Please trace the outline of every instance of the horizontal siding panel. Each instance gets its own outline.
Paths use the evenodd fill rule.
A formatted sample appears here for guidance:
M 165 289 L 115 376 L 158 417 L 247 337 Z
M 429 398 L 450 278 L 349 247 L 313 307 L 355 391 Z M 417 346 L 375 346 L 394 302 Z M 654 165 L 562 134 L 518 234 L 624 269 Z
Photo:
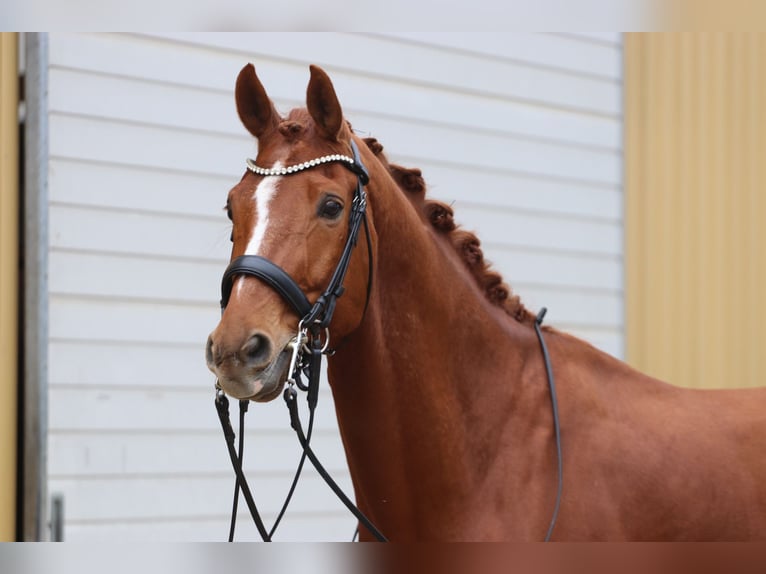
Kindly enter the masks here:
M 53 338 L 49 344 L 50 385 L 96 385 L 106 388 L 113 386 L 151 386 L 155 388 L 194 389 L 213 388 L 214 376 L 207 369 L 204 363 L 205 341 L 196 339 L 186 345 L 168 341 L 154 343 L 143 341 L 138 342 L 61 339 Z M 215 325 L 209 325 L 209 331 L 213 329 Z
M 622 217 L 622 194 L 618 186 L 591 185 L 570 181 L 563 181 L 532 175 L 524 175 L 502 171 L 481 170 L 471 166 L 462 169 L 441 163 L 425 162 L 417 165 L 422 171 L 428 187 L 430 196 L 450 202 L 456 200 L 492 206 L 529 210 L 579 217 L 598 218 L 619 221 Z M 411 163 L 408 157 L 403 163 L 409 167 Z M 393 149 L 392 158 L 400 155 Z M 459 221 L 460 212 L 455 213 Z
M 346 114 L 353 120 L 359 113 L 404 119 L 416 129 L 418 123 L 444 124 L 466 130 L 482 130 L 619 150 L 621 143 L 620 120 L 530 105 L 503 99 L 459 92 L 445 92 L 436 88 L 397 84 L 390 81 L 345 73 L 333 73 L 333 81 Z M 62 87 L 51 96 L 49 105 L 51 112 L 117 119 L 125 121 L 236 135 L 242 135 L 244 130 L 236 114 L 233 95 L 233 82 L 223 90 L 198 89 L 172 84 L 94 74 L 80 70 L 52 69 L 50 78 Z M 289 67 L 279 77 L 280 83 L 269 87 L 269 93 L 283 112 L 300 103 L 292 100 L 296 94 L 281 86 L 307 80 L 306 70 Z M 286 82 L 287 75 L 297 75 L 295 82 Z
M 230 512 L 233 487 L 233 477 L 191 477 L 156 479 L 98 479 L 84 480 L 56 479 L 50 481 L 49 489 L 53 492 L 61 492 L 65 495 L 67 518 L 72 521 L 96 520 L 103 521 L 163 519 L 204 516 L 223 518 Z M 295 492 L 293 503 L 294 507 L 310 513 L 337 511 L 343 507 L 319 476 L 314 471 L 306 472 Z M 265 521 L 270 524 L 281 506 L 290 482 L 282 477 L 252 476 L 247 479 Z M 353 493 L 348 476 L 338 475 L 336 480 L 344 490 Z
M 583 42 L 590 42 L 613 46 L 616 48 L 621 48 L 622 40 L 622 33 L 616 32 L 571 32 L 573 33 L 559 34 L 558 35 L 562 36 Z
M 305 66 L 309 63 L 325 66 L 334 76 L 336 71 L 351 70 L 366 76 L 379 77 L 421 85 L 434 85 L 446 91 L 457 90 L 536 102 L 616 116 L 621 115 L 620 84 L 616 82 L 573 75 L 511 62 L 503 62 L 465 53 L 450 53 L 447 57 L 442 48 L 435 46 L 403 44 L 393 39 L 375 36 L 355 36 L 351 38 L 342 34 L 306 33 L 300 34 L 268 33 L 248 34 L 210 33 L 203 36 L 186 33 L 162 34 L 162 36 L 195 46 L 209 46 L 229 51 L 231 56 L 253 60 L 258 66 L 258 56 L 273 58 L 276 53 L 279 59 Z M 386 55 L 375 60 L 375 67 L 370 66 L 369 54 Z M 351 40 L 355 49 L 349 50 Z M 305 78 L 301 85 L 305 89 Z
M 209 217 L 223 214 L 223 208 L 228 190 L 239 181 L 241 173 L 233 173 L 226 176 L 217 176 L 149 168 L 145 166 L 131 166 L 90 161 L 79 158 L 55 158 L 50 161 L 49 173 L 50 199 L 51 203 L 114 208 L 118 209 L 161 212 L 182 215 L 193 215 Z
M 606 293 L 597 293 L 584 291 L 555 289 L 539 286 L 527 288 L 521 285 L 515 289 L 515 293 L 521 295 L 524 305 L 536 312 L 542 307 L 548 307 L 545 323 L 552 326 L 565 325 L 573 325 L 600 328 L 611 328 L 618 329 L 622 326 L 623 312 L 622 296 L 620 292 Z
M 249 135 L 234 136 L 175 130 L 158 127 L 55 114 L 51 114 L 49 118 L 50 130 L 49 152 L 52 160 L 64 159 L 87 160 L 211 175 L 235 176 L 244 173 L 244 158 L 252 156 L 255 149 L 254 141 Z
M 495 268 L 502 271 L 505 280 L 513 286 L 530 285 L 543 285 L 560 289 L 586 289 L 621 293 L 623 288 L 622 262 L 619 257 L 605 256 L 577 255 L 540 251 L 533 251 L 522 248 L 493 245 L 485 248 L 485 259 L 493 264 Z
M 532 139 L 543 139 L 576 145 L 594 146 L 615 150 L 620 148 L 621 129 L 619 119 L 573 112 L 490 96 L 446 91 L 432 87 L 423 87 L 372 79 L 359 75 L 332 73 L 332 80 L 345 113 L 356 127 L 361 113 L 372 115 L 368 129 L 374 129 L 373 120 L 377 114 L 383 117 L 403 118 L 416 130 L 420 124 L 430 123 L 447 126 L 464 131 L 476 130 L 504 133 Z M 300 76 L 306 80 L 302 69 Z
M 451 54 L 447 58 L 441 48 L 425 46 L 419 49 L 385 38 L 356 36 L 352 38 L 337 34 L 304 34 L 300 36 L 276 33 L 242 34 L 212 34 L 175 34 L 152 38 L 117 35 L 50 34 L 50 64 L 52 68 L 69 68 L 220 90 L 231 90 L 237 73 L 247 61 L 254 61 L 267 86 L 282 84 L 291 90 L 288 97 L 294 98 L 304 90 L 308 76 L 307 64 L 312 63 L 323 65 L 329 72 L 355 72 L 363 76 L 384 78 L 405 83 L 436 86 L 446 91 L 457 90 L 556 106 L 614 117 L 621 117 L 621 88 L 618 82 L 584 77 L 508 62 L 501 62 L 467 54 Z M 289 65 L 302 70 L 302 78 L 291 83 L 280 82 L 270 69 L 275 64 Z M 386 55 L 376 60 L 377 68 L 370 69 L 370 53 Z
M 51 251 L 49 259 L 50 280 L 49 289 L 52 294 L 75 295 L 91 295 L 101 297 L 123 297 L 127 299 L 143 298 L 156 301 L 163 300 L 172 303 L 196 303 L 209 304 L 218 300 L 220 296 L 220 279 L 226 264 L 191 261 L 152 259 L 135 256 L 115 256 L 93 253 Z M 109 269 L 108 274 L 103 271 Z
M 366 120 L 363 113 L 351 118 L 355 126 L 365 131 L 369 131 L 382 142 L 392 160 L 401 155 L 453 165 L 461 168 L 515 171 L 520 173 L 533 174 L 545 177 L 565 178 L 604 185 L 618 185 L 621 180 L 621 156 L 615 151 L 566 146 L 545 141 L 534 141 L 493 133 L 463 130 L 441 126 L 424 126 L 416 130 L 409 124 L 400 120 L 392 119 L 383 122 L 379 120 Z
M 232 469 L 220 428 L 208 432 L 176 433 L 158 440 L 157 436 L 148 433 L 138 434 L 119 431 L 95 434 L 55 432 L 50 435 L 48 465 L 50 476 L 57 479 L 127 478 L 165 475 L 171 477 L 198 475 L 231 476 Z M 247 430 L 245 438 L 245 469 L 248 476 L 270 475 L 291 478 L 295 471 L 302 452 L 294 432 L 285 421 L 282 430 L 268 429 Z M 324 465 L 333 476 L 347 472 L 345 455 L 336 429 L 316 430 L 312 439 L 312 445 Z M 249 414 L 250 418 L 257 418 L 260 405 L 254 405 Z
M 94 249 L 104 252 L 169 257 L 181 257 L 206 261 L 220 260 L 223 268 L 228 261 L 231 249 L 230 241 L 231 225 L 219 209 L 212 218 L 180 218 L 163 214 L 134 212 L 59 205 L 53 204 L 50 208 L 50 245 L 55 249 L 85 250 Z
M 214 393 L 211 381 L 197 388 L 182 391 L 148 387 L 138 389 L 76 386 L 72 387 L 57 385 L 50 388 L 50 403 L 68 407 L 51 409 L 49 427 L 51 432 L 118 431 L 154 432 L 209 431 L 220 432 L 220 425 L 214 405 Z M 261 429 L 289 429 L 289 418 L 286 406 L 281 398 L 267 403 L 254 403 L 250 410 L 247 426 L 250 430 Z M 333 402 L 326 382 L 321 390 L 317 408 L 315 427 L 322 430 L 334 429 L 336 425 Z M 302 415 L 307 425 L 308 415 Z M 231 408 L 236 411 L 238 407 L 234 403 Z M 301 398 L 301 409 L 305 405 Z M 226 447 L 222 444 L 223 453 Z
M 334 76 L 338 73 L 349 73 L 421 86 L 433 86 L 445 91 L 459 91 L 593 113 L 606 117 L 621 117 L 621 88 L 617 83 L 531 67 L 510 62 L 500 62 L 465 54 L 450 54 L 449 59 L 437 46 L 413 50 L 411 46 L 381 38 L 367 37 L 348 39 L 344 36 L 331 34 L 303 35 L 297 40 L 292 34 L 175 34 L 152 38 L 117 35 L 84 35 L 52 34 L 50 38 L 51 51 L 50 64 L 52 68 L 69 68 L 105 74 L 147 79 L 193 87 L 232 91 L 236 75 L 245 63 L 253 60 L 273 98 L 281 97 L 274 89 L 287 89 L 287 98 L 296 98 L 305 91 L 309 63 L 322 65 Z M 378 67 L 371 70 L 368 57 L 370 53 L 387 55 L 376 60 Z M 361 40 L 373 52 L 349 48 L 350 39 L 356 44 Z M 284 77 L 288 67 L 293 69 L 293 77 Z
M 415 130 L 403 120 L 368 120 L 361 114 L 352 119 L 357 127 L 375 129 L 373 134 L 383 142 L 393 157 L 397 154 L 478 168 L 509 170 L 614 185 L 621 181 L 621 157 L 615 152 L 566 146 L 540 141 L 529 141 L 492 133 L 468 132 L 442 126 L 423 126 Z M 204 173 L 214 175 L 242 173 L 244 158 L 253 155 L 254 144 L 248 136 L 226 136 L 182 131 L 132 124 L 119 124 L 109 121 L 73 116 L 51 115 L 50 153 L 53 158 L 81 158 L 90 160 Z M 110 141 L 110 146 L 104 146 L 103 141 Z
M 584 221 L 543 216 L 533 214 L 455 204 L 455 210 L 461 215 L 459 220 L 466 229 L 480 229 L 480 238 L 486 247 L 505 246 L 552 249 L 563 252 L 570 251 L 580 253 L 599 254 L 613 256 L 621 256 L 623 240 L 621 224 L 596 221 Z
M 556 328 L 583 340 L 597 348 L 619 359 L 624 360 L 624 336 L 622 328 L 618 329 L 612 328 L 586 327 L 578 325 L 570 325 L 559 323 L 555 323 Z
M 216 305 L 198 306 L 152 302 L 143 302 L 52 295 L 50 301 L 50 338 L 57 339 L 118 342 L 125 341 L 191 343 L 200 345 L 200 366 L 204 368 L 204 345 L 209 333 L 220 321 L 220 311 Z
M 107 522 L 68 521 L 65 530 L 65 540 L 69 542 L 98 543 L 118 540 L 122 542 L 154 542 L 158 541 L 197 542 L 226 541 L 229 530 L 229 519 L 219 514 L 214 516 L 207 516 L 179 519 L 161 519 L 145 521 L 127 521 L 118 519 Z M 326 541 L 343 542 L 351 541 L 357 522 L 348 512 L 340 511 L 317 513 L 297 513 L 288 511 L 275 536 L 276 542 L 322 542 Z M 198 546 L 184 545 L 182 553 L 191 560 L 201 559 L 187 567 L 173 555 L 171 568 L 187 572 L 209 572 L 205 565 L 210 564 L 210 545 Z M 261 540 L 250 516 L 240 511 L 238 517 L 235 541 L 256 542 Z M 305 562 L 307 548 L 304 544 L 301 548 L 301 563 Z M 293 549 L 283 548 L 279 554 L 282 558 Z M 113 555 L 103 561 L 113 568 Z M 204 549 L 202 556 L 195 553 L 196 548 Z M 240 567 L 249 560 L 237 562 Z M 156 564 L 151 554 L 152 564 Z M 159 548 L 152 544 L 151 549 Z M 174 554 L 182 551 L 173 550 Z
M 187 87 L 220 90 L 228 89 L 233 96 L 233 82 L 244 63 L 240 54 L 229 54 L 165 42 L 160 39 L 140 38 L 126 35 L 84 34 L 68 34 L 50 33 L 49 38 L 49 65 L 51 69 L 67 68 L 114 76 L 122 76 L 174 84 Z M 272 56 L 266 61 L 274 61 Z
M 49 99 L 49 108 L 52 113 L 88 116 L 95 118 L 115 119 L 128 122 L 242 136 L 246 133 L 237 115 L 233 93 L 233 84 L 226 90 L 195 89 L 174 84 L 94 74 L 86 71 L 63 69 L 50 69 L 50 80 L 61 87 Z
M 492 57 L 524 62 L 531 66 L 551 67 L 576 73 L 599 76 L 617 83 L 621 80 L 622 55 L 618 45 L 612 47 L 587 44 L 574 39 L 559 36 L 529 33 L 455 32 L 384 32 L 383 36 L 405 40 L 410 42 L 431 44 L 450 51 L 460 50 Z

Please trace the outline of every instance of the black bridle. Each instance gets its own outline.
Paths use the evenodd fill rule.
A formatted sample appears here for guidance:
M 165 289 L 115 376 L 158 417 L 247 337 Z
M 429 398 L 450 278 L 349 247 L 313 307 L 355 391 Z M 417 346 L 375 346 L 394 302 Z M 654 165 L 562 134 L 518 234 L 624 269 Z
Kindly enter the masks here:
M 307 457 L 322 478 L 365 528 L 379 541 L 386 541 L 385 537 L 348 497 L 326 471 L 311 448 L 310 443 L 318 397 L 322 355 L 328 351 L 329 335 L 322 339 L 333 317 L 337 300 L 344 293 L 344 282 L 359 235 L 360 227 L 364 225 L 369 265 L 367 294 L 362 318 L 364 318 L 369 301 L 372 282 L 372 247 L 366 216 L 367 199 L 364 187 L 369 181 L 369 175 L 361 160 L 356 144 L 352 139 L 351 146 L 353 156 L 331 155 L 288 168 L 276 170 L 261 168 L 248 160 L 248 168 L 259 175 L 272 176 L 288 175 L 326 163 L 338 162 L 358 176 L 350 211 L 348 236 L 339 260 L 327 287 L 312 305 L 292 277 L 272 261 L 257 255 L 243 255 L 232 261 L 224 273 L 221 286 L 221 309 L 225 309 L 230 297 L 235 277 L 243 275 L 253 276 L 263 281 L 281 295 L 300 317 L 298 332 L 293 343 L 293 352 L 288 375 L 288 385 L 283 394 L 289 413 L 291 426 L 295 431 L 303 451 L 295 476 L 275 523 L 270 531 L 266 530 L 242 470 L 243 434 L 244 417 L 249 401 L 240 401 L 239 453 L 234 446 L 234 435 L 229 416 L 228 400 L 218 382 L 215 403 L 236 477 L 236 481 L 229 540 L 233 541 L 238 495 L 241 489 L 255 524 L 263 540 L 270 541 L 290 501 Z M 296 386 L 307 393 L 309 416 L 308 431 L 304 433 L 298 410 Z M 308 385 L 302 383 L 301 372 L 308 378 Z
M 290 423 L 296 434 L 303 451 L 293 480 L 285 500 L 271 530 L 267 530 L 259 513 L 242 469 L 244 418 L 250 400 L 240 400 L 239 439 L 239 451 L 234 446 L 235 435 L 229 418 L 229 402 L 217 381 L 215 403 L 236 477 L 229 541 L 233 541 L 240 488 L 263 542 L 270 542 L 289 504 L 307 458 L 336 495 L 368 531 L 379 541 L 387 541 L 386 537 L 356 506 L 329 475 L 312 450 L 310 444 L 318 395 L 322 355 L 328 352 L 329 334 L 322 341 L 322 332 L 326 333 L 333 316 L 337 300 L 344 292 L 344 281 L 359 234 L 360 226 L 364 225 L 368 251 L 369 266 L 366 299 L 362 319 L 365 315 L 369 302 L 372 283 L 373 258 L 370 234 L 366 216 L 367 199 L 364 187 L 369 181 L 369 175 L 361 160 L 356 143 L 350 140 L 353 157 L 338 155 L 327 156 L 289 168 L 265 169 L 248 160 L 248 168 L 259 175 L 280 176 L 299 172 L 324 163 L 339 162 L 358 176 L 350 213 L 348 236 L 340 258 L 327 287 L 312 305 L 298 285 L 287 272 L 271 261 L 258 255 L 243 255 L 232 261 L 224 273 L 221 285 L 221 310 L 225 309 L 231 295 L 234 279 L 242 274 L 257 277 L 279 293 L 301 317 L 296 337 L 293 343 L 293 353 L 288 374 L 288 384 L 283 394 L 289 413 Z M 541 347 L 551 398 L 558 467 L 558 486 L 554 511 L 545 539 L 550 540 L 559 513 L 563 483 L 562 457 L 558 409 L 553 372 L 547 347 L 540 327 L 547 309 L 543 307 L 535 319 L 534 328 Z M 307 393 L 309 420 L 307 433 L 303 429 L 298 411 L 296 386 Z M 307 377 L 308 385 L 302 382 L 301 373 Z

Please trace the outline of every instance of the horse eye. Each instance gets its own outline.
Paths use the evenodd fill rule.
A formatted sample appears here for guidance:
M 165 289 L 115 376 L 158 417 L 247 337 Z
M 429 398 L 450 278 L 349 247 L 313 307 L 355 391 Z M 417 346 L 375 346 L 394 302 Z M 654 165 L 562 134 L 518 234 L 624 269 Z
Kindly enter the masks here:
M 331 197 L 325 199 L 320 205 L 318 212 L 318 216 L 329 219 L 334 219 L 338 217 L 343 210 L 343 203 Z
M 230 235 L 230 242 L 234 243 L 233 242 L 233 229 Z

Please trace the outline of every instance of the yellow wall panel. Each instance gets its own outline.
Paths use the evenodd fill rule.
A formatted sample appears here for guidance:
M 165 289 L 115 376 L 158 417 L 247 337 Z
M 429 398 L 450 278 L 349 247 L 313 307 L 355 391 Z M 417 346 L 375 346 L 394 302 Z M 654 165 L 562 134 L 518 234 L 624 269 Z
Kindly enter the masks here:
M 737 387 L 766 385 L 766 140 L 766 35 L 734 33 L 627 34 L 625 37 L 626 327 L 628 361 L 639 369 L 676 384 L 694 387 Z
M 18 255 L 18 70 L 17 34 L 12 33 L 0 33 L 0 541 L 15 541 L 16 483 L 17 383 Z

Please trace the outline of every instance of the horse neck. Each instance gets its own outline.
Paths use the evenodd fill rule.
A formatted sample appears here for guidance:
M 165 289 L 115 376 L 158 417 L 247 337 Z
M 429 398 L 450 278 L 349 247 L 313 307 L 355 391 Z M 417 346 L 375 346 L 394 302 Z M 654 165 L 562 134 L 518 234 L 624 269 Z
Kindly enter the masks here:
M 376 189 L 372 183 L 369 190 L 377 242 L 375 283 L 366 318 L 329 363 L 329 376 L 336 403 L 336 411 L 358 500 L 380 520 L 394 521 L 408 511 L 415 522 L 430 513 L 422 507 L 473 489 L 495 457 L 498 448 L 497 431 L 512 421 L 518 425 L 537 425 L 522 413 L 535 410 L 547 399 L 537 341 L 531 327 L 520 324 L 488 302 L 446 238 L 428 228 L 398 188 Z M 397 498 L 408 503 L 396 508 L 379 501 Z M 536 385 L 521 384 L 534 377 Z

